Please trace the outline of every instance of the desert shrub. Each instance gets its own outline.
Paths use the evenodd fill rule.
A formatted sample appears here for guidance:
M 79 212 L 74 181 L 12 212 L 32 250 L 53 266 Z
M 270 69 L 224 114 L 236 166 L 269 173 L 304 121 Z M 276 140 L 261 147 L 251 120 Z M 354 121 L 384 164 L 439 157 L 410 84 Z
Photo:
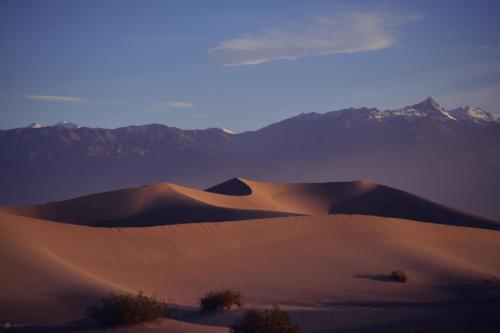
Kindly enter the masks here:
M 235 322 L 230 328 L 230 333 L 301 333 L 300 327 L 292 322 L 289 316 L 286 312 L 280 310 L 278 306 L 273 306 L 272 310 L 268 310 L 264 311 L 252 309 L 248 310 L 238 319 Z
M 487 284 L 492 284 L 500 286 L 500 278 L 499 280 L 496 276 L 492 276 L 490 279 L 486 279 L 485 282 Z
M 232 306 L 236 306 L 240 307 L 243 301 L 243 297 L 240 292 L 229 289 L 225 289 L 223 290 L 213 291 L 209 292 L 199 300 L 200 307 L 205 311 L 224 310 L 229 310 Z
M 92 306 L 87 309 L 87 316 L 96 319 L 101 325 L 110 327 L 119 326 L 129 326 L 144 323 L 153 322 L 166 315 L 168 310 L 167 305 L 163 300 L 154 295 L 150 297 L 144 296 L 141 291 L 137 294 L 122 294 L 118 295 L 114 294 L 101 298 L 99 304 Z
M 392 280 L 403 283 L 407 282 L 408 278 L 405 272 L 401 270 L 395 270 L 391 272 L 390 276 Z

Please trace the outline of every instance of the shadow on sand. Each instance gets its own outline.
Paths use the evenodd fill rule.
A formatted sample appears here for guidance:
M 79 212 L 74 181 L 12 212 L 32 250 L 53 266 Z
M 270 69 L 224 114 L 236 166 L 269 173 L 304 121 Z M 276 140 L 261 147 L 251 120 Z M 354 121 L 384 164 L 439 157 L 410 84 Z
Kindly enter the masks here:
M 371 275 L 365 274 L 367 275 L 355 275 L 352 277 L 362 279 L 367 279 L 376 281 L 389 282 L 398 282 L 396 281 L 388 275 L 380 274 L 375 275 Z

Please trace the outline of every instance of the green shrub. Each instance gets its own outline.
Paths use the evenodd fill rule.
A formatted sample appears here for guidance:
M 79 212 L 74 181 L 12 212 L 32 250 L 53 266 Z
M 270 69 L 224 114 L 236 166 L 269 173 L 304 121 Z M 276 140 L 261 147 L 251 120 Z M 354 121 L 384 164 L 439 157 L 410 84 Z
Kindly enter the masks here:
M 199 300 L 200 307 L 205 311 L 224 310 L 229 310 L 233 306 L 242 306 L 243 301 L 243 297 L 240 292 L 228 289 L 223 289 L 225 290 L 212 291 L 208 293 Z
M 88 308 L 86 313 L 88 317 L 96 319 L 101 325 L 110 327 L 121 326 L 129 326 L 144 323 L 153 322 L 166 315 L 168 310 L 167 305 L 163 300 L 154 295 L 150 297 L 146 296 L 145 297 L 141 291 L 137 294 L 120 294 L 122 295 L 111 294 L 107 297 L 101 298 L 99 305 L 95 305 Z
M 407 282 L 408 278 L 405 272 L 401 270 L 395 270 L 391 272 L 390 276 L 392 280 L 403 283 Z
M 278 306 L 273 306 L 272 310 L 268 310 L 264 311 L 252 309 L 248 310 L 238 319 L 235 322 L 230 328 L 230 333 L 301 333 L 300 327 L 292 322 L 289 316 L 286 312 L 280 310 Z

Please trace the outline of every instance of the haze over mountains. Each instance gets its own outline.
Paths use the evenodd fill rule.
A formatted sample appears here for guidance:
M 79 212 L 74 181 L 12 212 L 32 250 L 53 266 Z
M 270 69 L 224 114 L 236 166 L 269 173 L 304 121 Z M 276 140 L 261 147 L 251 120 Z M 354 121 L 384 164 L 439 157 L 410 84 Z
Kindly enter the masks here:
M 304 182 L 345 181 L 369 178 L 376 182 L 402 189 L 452 207 L 492 217 L 500 217 L 499 195 L 500 175 L 500 117 L 473 107 L 445 110 L 431 97 L 420 103 L 395 110 L 380 110 L 373 108 L 353 108 L 321 114 L 315 113 L 302 114 L 265 127 L 260 130 L 234 134 L 222 129 L 186 130 L 156 124 L 112 129 L 89 128 L 76 126 L 38 126 L 0 131 L 0 175 L 1 179 L 0 204 L 40 203 L 92 193 L 165 181 L 202 188 L 235 176 L 273 182 Z

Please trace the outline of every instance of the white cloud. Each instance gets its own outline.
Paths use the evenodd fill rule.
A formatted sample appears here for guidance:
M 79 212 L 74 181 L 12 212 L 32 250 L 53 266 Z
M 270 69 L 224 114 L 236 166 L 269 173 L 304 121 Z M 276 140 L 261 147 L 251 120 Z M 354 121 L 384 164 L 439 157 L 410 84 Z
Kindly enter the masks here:
M 167 105 L 168 108 L 193 108 L 194 106 L 193 104 L 189 102 L 179 101 L 171 101 L 173 102 L 168 102 Z
M 397 40 L 397 28 L 400 24 L 409 20 L 414 20 L 418 16 L 392 15 L 375 12 L 345 12 L 330 16 L 317 18 L 307 26 L 301 28 L 291 29 L 275 28 L 255 34 L 248 34 L 240 37 L 219 42 L 217 46 L 209 50 L 210 54 L 217 58 L 226 66 L 245 65 L 251 65 L 279 59 L 286 59 L 290 60 L 310 56 L 360 52 L 383 49 L 392 46 Z
M 33 101 L 52 102 L 74 103 L 81 103 L 85 101 L 81 98 L 75 97 L 61 96 L 45 95 L 24 95 L 24 97 L 28 99 Z
M 185 101 L 168 101 L 170 102 L 156 103 L 152 104 L 152 106 L 153 110 L 160 111 L 164 111 L 174 109 L 191 109 L 195 107 L 193 103 Z

